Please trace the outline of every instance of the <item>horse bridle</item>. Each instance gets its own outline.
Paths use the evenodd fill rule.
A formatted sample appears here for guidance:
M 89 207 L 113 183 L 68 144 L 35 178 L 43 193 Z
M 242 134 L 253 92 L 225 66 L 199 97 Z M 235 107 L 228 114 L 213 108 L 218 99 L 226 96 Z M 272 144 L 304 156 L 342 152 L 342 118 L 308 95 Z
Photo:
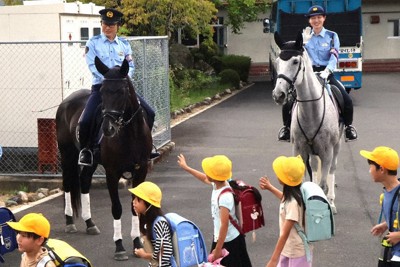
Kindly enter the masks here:
M 121 128 L 122 128 L 128 125 L 136 116 L 142 109 L 140 105 L 138 107 L 128 120 L 125 120 L 124 117 L 126 106 L 126 101 L 122 110 L 123 111 L 113 110 L 108 110 L 104 109 L 102 110 L 103 118 L 109 117 L 112 121 L 118 127 L 117 131 Z M 104 82 L 109 81 L 127 81 L 127 78 L 114 79 L 110 78 L 106 78 L 102 81 Z M 130 94 L 128 90 L 128 95 Z
M 283 74 L 278 74 L 277 78 L 281 78 L 285 80 L 289 85 L 289 88 L 287 94 L 293 97 L 292 98 L 292 99 L 296 99 L 297 97 L 296 90 L 294 85 L 300 72 L 302 64 L 302 60 L 300 60 L 300 64 L 299 65 L 296 73 L 292 80 L 290 78 Z M 305 67 L 303 67 L 303 72 L 305 71 Z

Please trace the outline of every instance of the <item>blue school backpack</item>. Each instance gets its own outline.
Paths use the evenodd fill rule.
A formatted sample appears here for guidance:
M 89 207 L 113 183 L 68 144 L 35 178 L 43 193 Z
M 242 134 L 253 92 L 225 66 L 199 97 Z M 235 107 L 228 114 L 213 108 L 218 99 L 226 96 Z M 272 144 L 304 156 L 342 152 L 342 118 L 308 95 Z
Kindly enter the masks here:
M 200 230 L 194 223 L 187 219 L 175 213 L 168 213 L 163 216 L 156 217 L 154 224 L 160 220 L 166 219 L 168 221 L 171 231 L 173 254 L 171 258 L 171 265 L 174 267 L 182 267 L 199 266 L 203 263 L 207 261 L 208 252 L 206 246 L 203 236 Z M 155 238 L 155 233 L 153 229 L 153 238 Z
M 318 241 L 331 239 L 334 235 L 335 231 L 334 220 L 334 216 L 327 198 L 320 186 L 313 182 L 304 182 L 300 188 L 302 195 L 305 209 L 304 218 L 305 229 L 303 230 L 298 223 L 294 224 L 296 229 L 303 241 L 305 248 L 308 261 L 311 257 L 308 243 Z
M 4 263 L 4 260 L 2 256 L 6 253 L 12 252 L 14 250 L 18 247 L 16 237 L 16 232 L 6 223 L 9 222 L 15 222 L 16 220 L 14 215 L 12 211 L 5 207 L 0 207 L 0 262 Z

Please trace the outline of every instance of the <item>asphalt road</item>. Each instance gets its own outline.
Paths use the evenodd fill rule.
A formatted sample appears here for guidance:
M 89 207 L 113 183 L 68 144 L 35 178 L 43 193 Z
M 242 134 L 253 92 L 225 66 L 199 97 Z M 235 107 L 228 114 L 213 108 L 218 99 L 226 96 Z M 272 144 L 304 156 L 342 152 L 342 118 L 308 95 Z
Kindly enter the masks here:
M 276 142 L 277 132 L 281 125 L 281 108 L 273 103 L 271 96 L 272 87 L 267 83 L 258 83 L 214 107 L 172 128 L 172 138 L 176 145 L 175 150 L 161 162 L 157 164 L 147 178 L 162 187 L 164 212 L 172 211 L 176 212 L 194 221 L 202 230 L 208 245 L 211 245 L 212 223 L 210 212 L 210 189 L 180 169 L 176 162 L 176 156 L 182 152 L 191 166 L 200 169 L 202 158 L 216 154 L 226 154 L 233 162 L 234 178 L 241 179 L 252 185 L 257 185 L 259 176 L 266 175 L 271 177 L 275 185 L 279 185 L 273 174 L 271 163 L 278 155 L 291 155 L 291 144 Z M 400 98 L 399 73 L 389 74 L 365 74 L 362 89 L 351 93 L 355 106 L 355 122 L 360 138 L 357 142 L 347 143 L 343 142 L 336 174 L 336 203 L 339 213 L 335 216 L 336 226 L 336 235 L 332 240 L 315 243 L 313 266 L 320 267 L 376 266 L 380 246 L 378 238 L 370 236 L 371 226 L 376 223 L 380 209 L 378 199 L 382 189 L 381 185 L 373 183 L 369 175 L 366 160 L 359 155 L 361 148 L 370 150 L 379 145 L 390 146 L 400 152 L 400 126 L 398 102 Z M 99 236 L 86 236 L 84 224 L 80 219 L 77 223 L 78 233 L 70 235 L 64 234 L 63 199 L 60 197 L 16 214 L 18 219 L 28 212 L 41 212 L 50 219 L 52 226 L 52 237 L 66 240 L 89 258 L 95 267 L 112 266 L 146 266 L 145 262 L 130 255 L 129 261 L 117 262 L 113 260 L 114 244 L 112 240 L 112 220 L 109 196 L 105 189 L 92 190 L 92 216 L 102 232 Z M 278 235 L 278 201 L 268 192 L 262 191 L 266 224 L 264 228 L 257 230 L 257 241 L 252 243 L 250 234 L 247 238 L 248 250 L 254 267 L 264 266 L 274 248 Z M 127 250 L 132 250 L 130 238 L 130 193 L 124 189 L 120 189 L 121 197 L 124 206 L 123 225 L 124 244 Z M 6 255 L 7 264 L 1 266 L 18 266 L 20 254 L 16 251 Z

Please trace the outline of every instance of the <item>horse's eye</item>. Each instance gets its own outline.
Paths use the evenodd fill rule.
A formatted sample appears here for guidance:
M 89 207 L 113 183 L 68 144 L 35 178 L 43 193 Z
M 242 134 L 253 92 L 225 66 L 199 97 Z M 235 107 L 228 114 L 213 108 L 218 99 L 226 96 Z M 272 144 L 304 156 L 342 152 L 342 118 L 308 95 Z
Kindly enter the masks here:
M 297 65 L 299 62 L 298 58 L 297 60 L 296 58 L 293 62 L 294 65 Z

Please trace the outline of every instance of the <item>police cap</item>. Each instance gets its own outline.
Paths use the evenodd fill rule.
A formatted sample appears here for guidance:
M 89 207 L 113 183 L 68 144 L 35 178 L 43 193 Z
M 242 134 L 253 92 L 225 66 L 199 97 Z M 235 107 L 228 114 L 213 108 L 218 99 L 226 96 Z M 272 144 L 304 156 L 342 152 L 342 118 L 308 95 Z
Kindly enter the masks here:
M 318 5 L 315 5 L 310 7 L 306 16 L 307 17 L 309 18 L 315 16 L 319 15 L 326 16 L 325 10 L 323 9 L 324 8 Z
M 98 12 L 100 13 L 102 22 L 106 23 L 107 24 L 116 24 L 121 22 L 121 17 L 122 19 L 123 15 L 120 11 L 110 8 L 106 8 L 108 9 L 103 9 Z

